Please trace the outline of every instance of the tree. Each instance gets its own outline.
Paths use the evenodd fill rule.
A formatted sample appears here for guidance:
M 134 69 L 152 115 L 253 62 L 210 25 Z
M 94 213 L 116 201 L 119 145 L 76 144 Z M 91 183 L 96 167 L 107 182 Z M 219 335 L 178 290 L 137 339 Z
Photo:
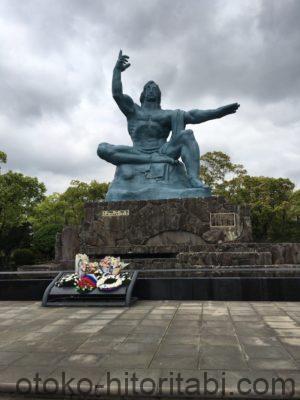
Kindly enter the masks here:
M 0 176 L 0 248 L 4 253 L 7 258 L 14 246 L 18 246 L 22 241 L 27 240 L 28 234 L 28 222 L 32 214 L 35 207 L 40 201 L 44 199 L 44 194 L 46 190 L 45 185 L 36 178 L 29 177 L 22 174 L 10 171 Z M 21 237 L 23 233 L 25 236 Z
M 250 206 L 254 239 L 260 241 L 264 240 L 273 241 L 289 240 L 289 220 L 288 211 L 290 207 L 290 202 L 293 195 L 294 183 L 285 178 L 257 177 L 246 175 L 241 177 L 237 177 L 224 183 L 224 185 L 217 191 L 219 195 L 225 196 L 230 202 L 241 205 L 246 204 Z
M 230 157 L 226 154 L 220 151 L 215 151 L 213 152 L 208 152 L 203 155 L 200 160 L 201 160 L 200 177 L 203 181 L 206 184 L 214 191 L 223 186 L 228 176 L 235 177 L 240 177 L 246 175 L 247 171 L 245 170 L 244 166 L 240 164 L 236 164 L 232 163 Z
M 73 180 L 68 188 L 63 194 L 55 193 L 46 197 L 43 201 L 36 205 L 33 214 L 30 219 L 33 227 L 33 243 L 35 248 L 46 257 L 50 258 L 54 255 L 55 238 L 56 234 L 62 230 L 63 226 L 70 225 L 79 225 L 82 221 L 84 210 L 84 203 L 88 201 L 94 201 L 104 199 L 108 188 L 108 184 L 95 181 L 88 183 Z
M 6 163 L 7 161 L 7 156 L 5 152 L 1 151 L 0 152 L 0 163 Z M 1 165 L 0 167 L 0 175 L 1 173 Z

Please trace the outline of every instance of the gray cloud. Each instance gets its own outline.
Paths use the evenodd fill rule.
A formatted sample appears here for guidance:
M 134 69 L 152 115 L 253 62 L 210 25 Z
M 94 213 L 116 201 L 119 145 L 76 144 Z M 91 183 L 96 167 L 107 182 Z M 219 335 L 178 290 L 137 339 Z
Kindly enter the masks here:
M 194 128 L 202 151 L 218 149 L 228 152 L 236 162 L 242 162 L 252 174 L 289 177 L 300 184 L 300 174 L 296 164 L 299 160 L 300 50 L 300 2 L 296 0 L 190 0 L 186 2 L 179 0 L 159 0 L 148 2 L 136 0 L 116 0 L 112 2 L 101 0 L 23 0 L 2 0 L 0 8 L 0 148 L 8 152 L 9 167 L 44 179 L 50 191 L 63 189 L 71 179 L 111 179 L 115 169 L 98 159 L 95 154 L 97 143 L 103 141 L 125 144 L 130 143 L 124 119 L 111 98 L 110 89 L 111 73 L 119 48 L 131 56 L 132 67 L 123 75 L 124 89 L 137 101 L 143 84 L 150 79 L 157 80 L 162 90 L 164 108 L 212 108 L 237 100 L 242 104 L 238 114 Z

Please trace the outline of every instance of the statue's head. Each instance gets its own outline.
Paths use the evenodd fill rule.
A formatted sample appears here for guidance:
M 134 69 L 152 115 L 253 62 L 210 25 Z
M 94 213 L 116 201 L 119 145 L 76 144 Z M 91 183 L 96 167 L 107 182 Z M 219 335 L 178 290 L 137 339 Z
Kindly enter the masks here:
M 161 97 L 161 92 L 159 86 L 153 81 L 148 81 L 145 85 L 142 92 L 140 96 L 140 101 L 142 105 L 146 99 L 148 101 L 151 102 L 157 102 L 160 107 Z

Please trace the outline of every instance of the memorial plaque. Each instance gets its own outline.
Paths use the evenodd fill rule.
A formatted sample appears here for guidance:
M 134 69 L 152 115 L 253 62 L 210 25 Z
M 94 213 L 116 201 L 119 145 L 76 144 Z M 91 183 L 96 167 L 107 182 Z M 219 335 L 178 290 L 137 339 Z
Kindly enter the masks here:
M 210 226 L 213 227 L 235 227 L 236 225 L 236 214 L 234 213 L 210 213 Z
M 129 210 L 103 210 L 101 216 L 104 217 L 116 217 L 125 216 L 129 216 Z

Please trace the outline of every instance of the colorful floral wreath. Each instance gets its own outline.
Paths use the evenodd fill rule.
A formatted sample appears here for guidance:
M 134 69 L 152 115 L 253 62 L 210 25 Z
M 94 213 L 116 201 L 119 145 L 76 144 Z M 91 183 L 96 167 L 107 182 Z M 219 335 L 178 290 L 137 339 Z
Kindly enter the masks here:
M 82 293 L 90 292 L 94 290 L 97 286 L 97 278 L 92 274 L 88 274 L 86 275 L 85 275 L 78 280 L 75 286 L 77 292 Z
M 120 276 L 116 276 L 112 274 L 105 274 L 98 280 L 97 285 L 98 289 L 101 291 L 112 291 L 118 289 L 121 285 L 122 287 L 123 282 L 122 278 Z

